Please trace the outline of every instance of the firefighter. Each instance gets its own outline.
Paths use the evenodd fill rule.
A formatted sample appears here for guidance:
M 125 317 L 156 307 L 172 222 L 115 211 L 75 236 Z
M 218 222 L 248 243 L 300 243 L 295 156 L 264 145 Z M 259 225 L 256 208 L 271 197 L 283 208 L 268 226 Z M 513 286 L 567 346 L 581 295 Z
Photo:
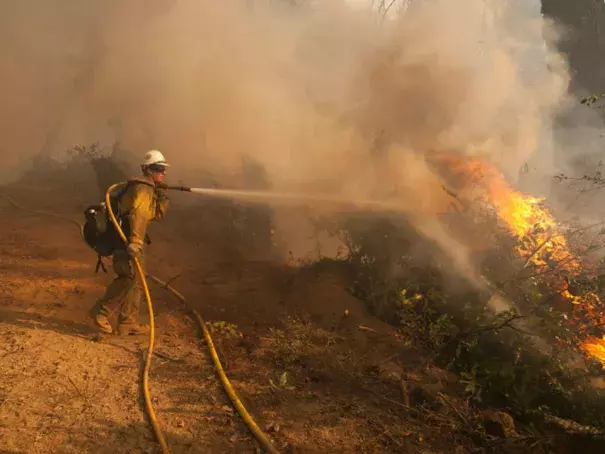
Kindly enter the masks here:
M 146 334 L 150 326 L 139 324 L 139 311 L 143 293 L 132 258 L 137 258 L 144 268 L 144 255 L 143 250 L 147 237 L 147 227 L 151 221 L 162 221 L 170 202 L 164 190 L 157 186 L 162 183 L 168 166 L 162 153 L 157 150 L 151 150 L 146 153 L 141 167 L 143 176 L 128 181 L 128 185 L 120 197 L 117 216 L 128 242 L 117 248 L 113 254 L 113 266 L 116 276 L 91 311 L 91 316 L 101 332 L 112 333 L 113 329 L 107 318 L 119 308 L 117 331 L 119 335 Z

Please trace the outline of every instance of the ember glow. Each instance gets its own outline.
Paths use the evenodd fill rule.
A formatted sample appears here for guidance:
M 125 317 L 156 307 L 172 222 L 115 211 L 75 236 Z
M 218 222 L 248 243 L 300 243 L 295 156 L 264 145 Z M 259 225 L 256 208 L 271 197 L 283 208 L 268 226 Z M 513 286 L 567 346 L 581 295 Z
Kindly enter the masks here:
M 513 189 L 495 168 L 477 159 L 463 164 L 465 175 L 471 175 L 471 180 L 481 188 L 482 198 L 495 209 L 499 218 L 518 240 L 517 251 L 525 261 L 525 267 L 532 267 L 536 274 L 548 272 L 552 279 L 551 283 L 552 291 L 559 294 L 565 300 L 583 310 L 594 325 L 603 325 L 604 317 L 599 310 L 600 298 L 594 293 L 588 293 L 582 296 L 573 295 L 569 290 L 566 278 L 577 276 L 582 269 L 581 261 L 571 252 L 565 237 L 559 230 L 556 222 L 549 210 L 543 204 L 544 200 L 529 196 Z M 596 358 L 605 366 L 605 337 L 599 338 L 584 333 L 587 327 L 579 326 L 579 344 L 583 351 Z
M 581 344 L 583 349 L 588 353 L 598 359 L 603 363 L 605 368 L 605 336 L 599 339 L 600 338 L 589 336 L 586 341 Z

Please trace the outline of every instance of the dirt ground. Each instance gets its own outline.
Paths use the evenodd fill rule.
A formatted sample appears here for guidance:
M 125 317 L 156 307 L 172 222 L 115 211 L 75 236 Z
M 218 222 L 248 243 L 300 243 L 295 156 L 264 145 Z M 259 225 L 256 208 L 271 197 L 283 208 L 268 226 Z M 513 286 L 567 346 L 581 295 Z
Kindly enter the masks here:
M 405 348 L 391 327 L 368 314 L 363 305 L 346 291 L 347 281 L 336 263 L 303 268 L 237 254 L 224 217 L 213 205 L 184 205 L 177 196 L 164 225 L 154 225 L 147 259 L 149 272 L 173 283 L 210 323 L 225 370 L 244 403 L 281 452 L 465 452 L 448 433 L 429 436 L 405 417 L 399 380 L 388 377 Z M 144 414 L 139 382 L 148 337 L 100 335 L 86 315 L 111 278 L 111 272 L 94 274 L 95 254 L 80 240 L 77 228 L 66 221 L 19 210 L 0 198 L 0 453 L 154 453 L 160 451 Z M 258 452 L 258 445 L 233 410 L 218 381 L 205 346 L 183 307 L 167 292 L 150 284 L 156 313 L 156 351 L 150 375 L 150 390 L 159 421 L 173 453 L 224 452 Z M 94 194 L 30 186 L 2 188 L 23 206 L 62 213 L 78 220 L 86 204 L 96 202 Z

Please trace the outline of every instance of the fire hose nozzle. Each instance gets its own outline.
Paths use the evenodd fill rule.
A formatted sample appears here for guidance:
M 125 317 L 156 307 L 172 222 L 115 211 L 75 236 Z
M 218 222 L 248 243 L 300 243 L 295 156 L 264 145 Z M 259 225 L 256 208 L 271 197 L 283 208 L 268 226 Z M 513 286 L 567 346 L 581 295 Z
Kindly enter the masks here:
M 186 186 L 173 186 L 167 185 L 163 183 L 158 183 L 157 186 L 162 189 L 171 190 L 175 190 L 185 192 L 191 192 L 191 188 Z

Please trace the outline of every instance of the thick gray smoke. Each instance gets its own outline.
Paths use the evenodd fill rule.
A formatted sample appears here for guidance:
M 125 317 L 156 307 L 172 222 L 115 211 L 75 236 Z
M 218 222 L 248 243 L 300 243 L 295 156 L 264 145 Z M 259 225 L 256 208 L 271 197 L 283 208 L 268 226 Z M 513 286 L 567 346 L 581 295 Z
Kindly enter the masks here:
M 516 176 L 520 167 L 533 156 L 550 163 L 549 150 L 542 149 L 543 138 L 566 95 L 568 72 L 564 62 L 554 49 L 548 22 L 515 2 L 434 0 L 410 2 L 404 13 L 383 21 L 369 9 L 354 7 L 344 1 L 316 2 L 257 1 L 163 0 L 109 0 L 102 2 L 25 0 L 0 4 L 0 80 L 3 102 L 0 112 L 0 160 L 3 168 L 12 168 L 39 151 L 57 154 L 74 143 L 107 142 L 120 139 L 124 146 L 140 153 L 151 147 L 162 149 L 175 166 L 172 177 L 193 178 L 201 169 L 220 174 L 237 173 L 244 154 L 263 164 L 275 188 L 325 191 L 353 196 L 385 198 L 394 195 L 426 234 L 449 248 L 462 266 L 466 267 L 462 246 L 454 248 L 441 227 L 435 225 L 435 215 L 450 203 L 427 159 L 435 150 L 485 158 L 510 176 Z M 537 50 L 540 64 L 532 67 Z

